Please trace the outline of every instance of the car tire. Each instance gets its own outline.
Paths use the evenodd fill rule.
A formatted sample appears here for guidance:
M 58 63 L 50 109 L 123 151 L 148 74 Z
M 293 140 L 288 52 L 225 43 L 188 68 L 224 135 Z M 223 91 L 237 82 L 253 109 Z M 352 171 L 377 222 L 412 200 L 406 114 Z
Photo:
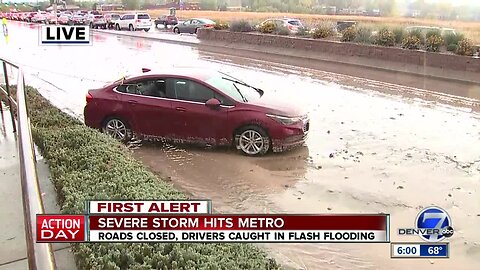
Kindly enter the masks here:
M 194 33 L 195 34 L 197 34 L 198 28 L 195 28 Z
M 144 29 L 145 32 L 147 32 L 151 29 L 145 28 L 147 29 Z
M 180 31 L 178 27 L 175 27 L 173 30 L 174 33 L 179 34 L 180 34 Z
M 119 24 L 116 24 L 116 27 L 115 27 L 117 31 L 121 31 L 121 28 Z
M 168 28 L 168 26 L 167 22 L 164 22 L 164 29 L 167 30 Z
M 130 24 L 129 27 L 129 31 L 134 31 L 134 28 L 132 24 Z
M 102 132 L 121 142 L 125 143 L 131 140 L 133 136 L 133 133 L 128 123 L 120 118 L 116 117 L 111 117 L 106 119 L 103 123 L 102 128 Z
M 244 154 L 248 156 L 260 156 L 264 155 L 269 151 L 270 147 L 270 139 L 266 131 L 262 128 L 258 126 L 254 125 L 249 125 L 239 129 L 235 135 L 235 142 L 237 150 L 240 150 Z

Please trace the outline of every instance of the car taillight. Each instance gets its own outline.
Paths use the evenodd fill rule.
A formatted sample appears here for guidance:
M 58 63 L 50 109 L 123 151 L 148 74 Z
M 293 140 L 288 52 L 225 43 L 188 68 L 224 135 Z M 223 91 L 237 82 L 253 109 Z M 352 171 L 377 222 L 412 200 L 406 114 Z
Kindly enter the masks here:
M 292 30 L 294 27 L 294 26 L 289 24 L 288 27 L 288 29 Z
M 86 98 L 86 102 L 88 103 L 93 100 L 93 96 L 89 93 L 87 93 Z
M 209 27 L 213 27 L 213 25 L 211 24 L 206 24 L 203 26 L 208 28 Z
M 139 23 L 142 21 L 139 19 L 137 19 L 136 22 Z

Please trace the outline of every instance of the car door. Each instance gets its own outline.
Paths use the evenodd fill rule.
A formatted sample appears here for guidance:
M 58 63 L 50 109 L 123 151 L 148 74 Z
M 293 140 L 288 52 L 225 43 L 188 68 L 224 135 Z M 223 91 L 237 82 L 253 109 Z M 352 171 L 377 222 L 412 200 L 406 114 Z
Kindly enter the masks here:
M 191 20 L 186 20 L 188 21 L 185 21 L 181 24 L 179 25 L 180 31 L 181 32 L 186 32 L 190 31 L 188 30 L 190 26 L 191 22 Z
M 209 108 L 204 103 L 211 98 L 216 98 L 221 101 L 226 99 L 223 96 L 199 82 L 184 78 L 169 78 L 167 81 L 167 96 L 172 99 L 172 136 L 178 139 L 196 143 L 219 144 L 230 136 L 226 128 L 227 124 L 229 106 L 221 106 L 216 109 Z
M 195 33 L 196 28 L 199 27 L 200 21 L 196 19 L 192 19 L 194 20 L 191 20 L 191 23 L 188 29 L 188 33 L 192 33 L 191 34 Z
M 116 91 L 120 93 L 122 106 L 127 107 L 129 121 L 131 121 L 132 129 L 137 133 L 144 135 L 163 137 L 167 136 L 168 132 L 172 128 L 170 116 L 172 111 L 172 101 L 166 98 L 166 82 L 164 78 L 154 76 L 143 79 L 130 81 L 118 87 Z

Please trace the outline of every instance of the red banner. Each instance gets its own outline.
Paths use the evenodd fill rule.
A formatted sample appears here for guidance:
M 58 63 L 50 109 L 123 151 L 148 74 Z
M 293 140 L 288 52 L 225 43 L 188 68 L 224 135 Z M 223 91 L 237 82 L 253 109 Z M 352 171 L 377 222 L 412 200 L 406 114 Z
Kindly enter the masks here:
M 97 215 L 89 216 L 89 226 L 90 230 L 378 230 L 387 231 L 387 215 L 257 215 L 253 215 L 143 215 Z

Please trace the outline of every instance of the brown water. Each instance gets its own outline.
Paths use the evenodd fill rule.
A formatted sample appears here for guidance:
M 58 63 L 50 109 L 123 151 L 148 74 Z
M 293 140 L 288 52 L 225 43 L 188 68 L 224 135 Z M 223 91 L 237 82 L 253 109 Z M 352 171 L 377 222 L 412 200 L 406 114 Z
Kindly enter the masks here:
M 367 70 L 358 71 L 359 78 L 340 74 L 358 72 L 353 70 L 324 69 L 335 73 L 306 68 L 309 64 L 303 63 L 304 68 L 283 63 L 274 64 L 261 60 L 201 51 L 191 47 L 101 34 L 95 34 L 94 46 L 74 47 L 38 46 L 38 29 L 29 26 L 9 24 L 9 32 L 11 36 L 9 44 L 0 44 L 0 55 L 15 59 L 25 66 L 27 84 L 37 87 L 53 104 L 81 119 L 87 89 L 98 87 L 131 71 L 138 71 L 141 67 L 168 66 L 199 66 L 220 69 L 298 103 L 310 112 L 311 130 L 305 147 L 290 152 L 257 158 L 245 157 L 230 149 L 216 148 L 205 149 L 179 145 L 158 145 L 146 144 L 133 151 L 134 155 L 152 169 L 195 197 L 212 199 L 216 211 L 243 213 L 372 213 L 384 212 L 391 214 L 392 241 L 420 241 L 417 237 L 398 237 L 394 230 L 399 227 L 411 227 L 419 210 L 425 206 L 436 205 L 446 209 L 452 218 L 455 233 L 451 240 L 451 258 L 447 260 L 390 260 L 388 244 L 274 244 L 264 245 L 280 261 L 297 269 L 404 269 L 418 267 L 433 269 L 476 269 L 480 259 L 480 234 L 477 228 L 480 223 L 480 143 L 479 86 L 394 75 L 377 74 Z M 366 78 L 385 78 L 386 83 Z

